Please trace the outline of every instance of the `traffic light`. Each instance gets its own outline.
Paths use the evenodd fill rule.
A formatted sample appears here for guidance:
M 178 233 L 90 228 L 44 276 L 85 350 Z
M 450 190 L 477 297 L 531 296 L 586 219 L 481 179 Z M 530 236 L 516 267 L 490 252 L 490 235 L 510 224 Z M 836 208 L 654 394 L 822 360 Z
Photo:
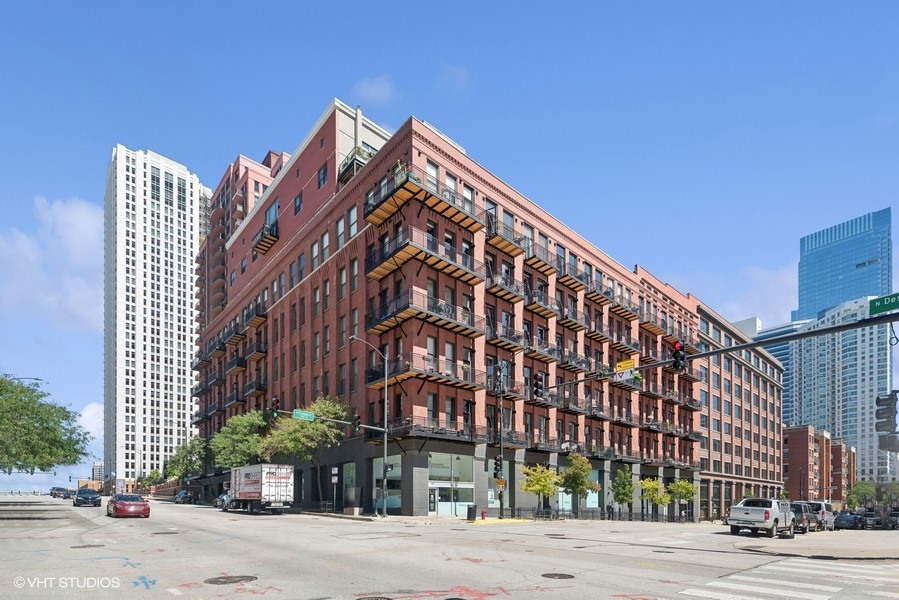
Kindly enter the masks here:
M 359 432 L 361 428 L 361 417 L 358 413 L 354 413 L 353 420 L 353 427 L 355 432 Z
M 686 368 L 686 355 L 684 351 L 684 346 L 683 342 L 678 340 L 674 342 L 672 346 L 673 350 L 672 349 L 673 368 L 678 371 L 684 371 Z
M 533 397 L 536 399 L 542 399 L 544 395 L 545 388 L 544 383 L 544 377 L 542 373 L 538 372 L 533 374 Z
M 272 399 L 272 418 L 278 418 L 279 416 L 280 404 L 280 400 L 276 397 Z
M 494 470 L 495 474 L 498 474 L 502 472 L 502 456 L 498 455 L 494 457 Z
M 875 424 L 875 431 L 879 433 L 896 433 L 897 403 L 897 392 L 893 391 L 889 395 L 878 397 L 875 402 L 877 408 L 875 412 L 876 423 Z

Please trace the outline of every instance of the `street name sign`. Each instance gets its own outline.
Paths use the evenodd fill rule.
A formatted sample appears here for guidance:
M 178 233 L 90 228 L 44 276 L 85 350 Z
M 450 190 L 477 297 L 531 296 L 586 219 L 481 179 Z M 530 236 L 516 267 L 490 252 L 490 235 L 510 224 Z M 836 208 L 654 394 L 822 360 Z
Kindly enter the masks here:
M 874 315 L 884 313 L 893 310 L 899 310 L 899 292 L 885 296 L 870 300 L 869 307 L 869 315 L 873 316 Z
M 314 421 L 314 412 L 296 409 L 293 412 L 293 418 L 303 420 L 310 421 Z

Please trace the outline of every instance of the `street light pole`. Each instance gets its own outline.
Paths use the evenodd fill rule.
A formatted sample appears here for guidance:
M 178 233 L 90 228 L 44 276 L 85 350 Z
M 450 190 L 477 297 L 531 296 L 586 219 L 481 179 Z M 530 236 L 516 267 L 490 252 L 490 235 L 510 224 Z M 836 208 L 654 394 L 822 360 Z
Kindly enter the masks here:
M 352 335 L 350 338 L 350 343 L 358 341 L 366 345 L 376 352 L 382 359 L 384 363 L 384 381 L 383 434 L 383 454 L 382 477 L 382 517 L 387 517 L 387 468 L 388 451 L 387 447 L 388 441 L 388 418 L 389 414 L 388 407 L 388 381 L 389 367 L 386 353 L 381 352 L 378 348 L 366 341 Z M 375 513 L 377 516 L 377 503 L 375 506 Z

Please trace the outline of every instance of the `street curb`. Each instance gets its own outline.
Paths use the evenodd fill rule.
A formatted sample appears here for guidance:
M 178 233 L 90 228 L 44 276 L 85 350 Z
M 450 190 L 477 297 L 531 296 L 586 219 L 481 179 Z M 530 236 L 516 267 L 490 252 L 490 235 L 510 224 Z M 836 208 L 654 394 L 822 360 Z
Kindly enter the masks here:
M 790 552 L 773 551 L 758 547 L 744 547 L 734 546 L 739 550 L 772 556 L 788 558 L 804 558 L 812 560 L 833 561 L 849 560 L 858 561 L 895 561 L 896 557 L 845 556 L 820 555 L 814 554 L 805 554 Z

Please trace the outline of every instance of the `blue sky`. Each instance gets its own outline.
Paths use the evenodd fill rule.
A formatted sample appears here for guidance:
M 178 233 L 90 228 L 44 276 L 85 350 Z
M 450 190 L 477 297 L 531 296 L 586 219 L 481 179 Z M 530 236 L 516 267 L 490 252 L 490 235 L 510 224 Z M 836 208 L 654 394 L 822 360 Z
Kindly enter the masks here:
M 393 130 L 412 115 L 431 122 L 467 149 L 469 155 L 628 267 L 638 264 L 734 320 L 756 315 L 768 326 L 787 321 L 796 301 L 799 237 L 896 202 L 899 184 L 899 3 L 660 2 L 559 4 L 538 11 L 520 3 L 341 4 L 346 13 L 335 18 L 328 3 L 162 2 L 151 3 L 12 3 L 4 7 L 5 34 L 0 37 L 0 200 L 0 373 L 42 378 L 52 398 L 82 412 L 82 423 L 97 435 L 94 452 L 102 453 L 102 208 L 105 173 L 113 144 L 156 151 L 188 166 L 211 188 L 238 153 L 260 160 L 268 149 L 292 152 L 333 96 L 362 107 L 368 117 Z M 0 488 L 45 489 L 66 477 L 90 474 L 87 464 L 48 476 L 0 476 Z

